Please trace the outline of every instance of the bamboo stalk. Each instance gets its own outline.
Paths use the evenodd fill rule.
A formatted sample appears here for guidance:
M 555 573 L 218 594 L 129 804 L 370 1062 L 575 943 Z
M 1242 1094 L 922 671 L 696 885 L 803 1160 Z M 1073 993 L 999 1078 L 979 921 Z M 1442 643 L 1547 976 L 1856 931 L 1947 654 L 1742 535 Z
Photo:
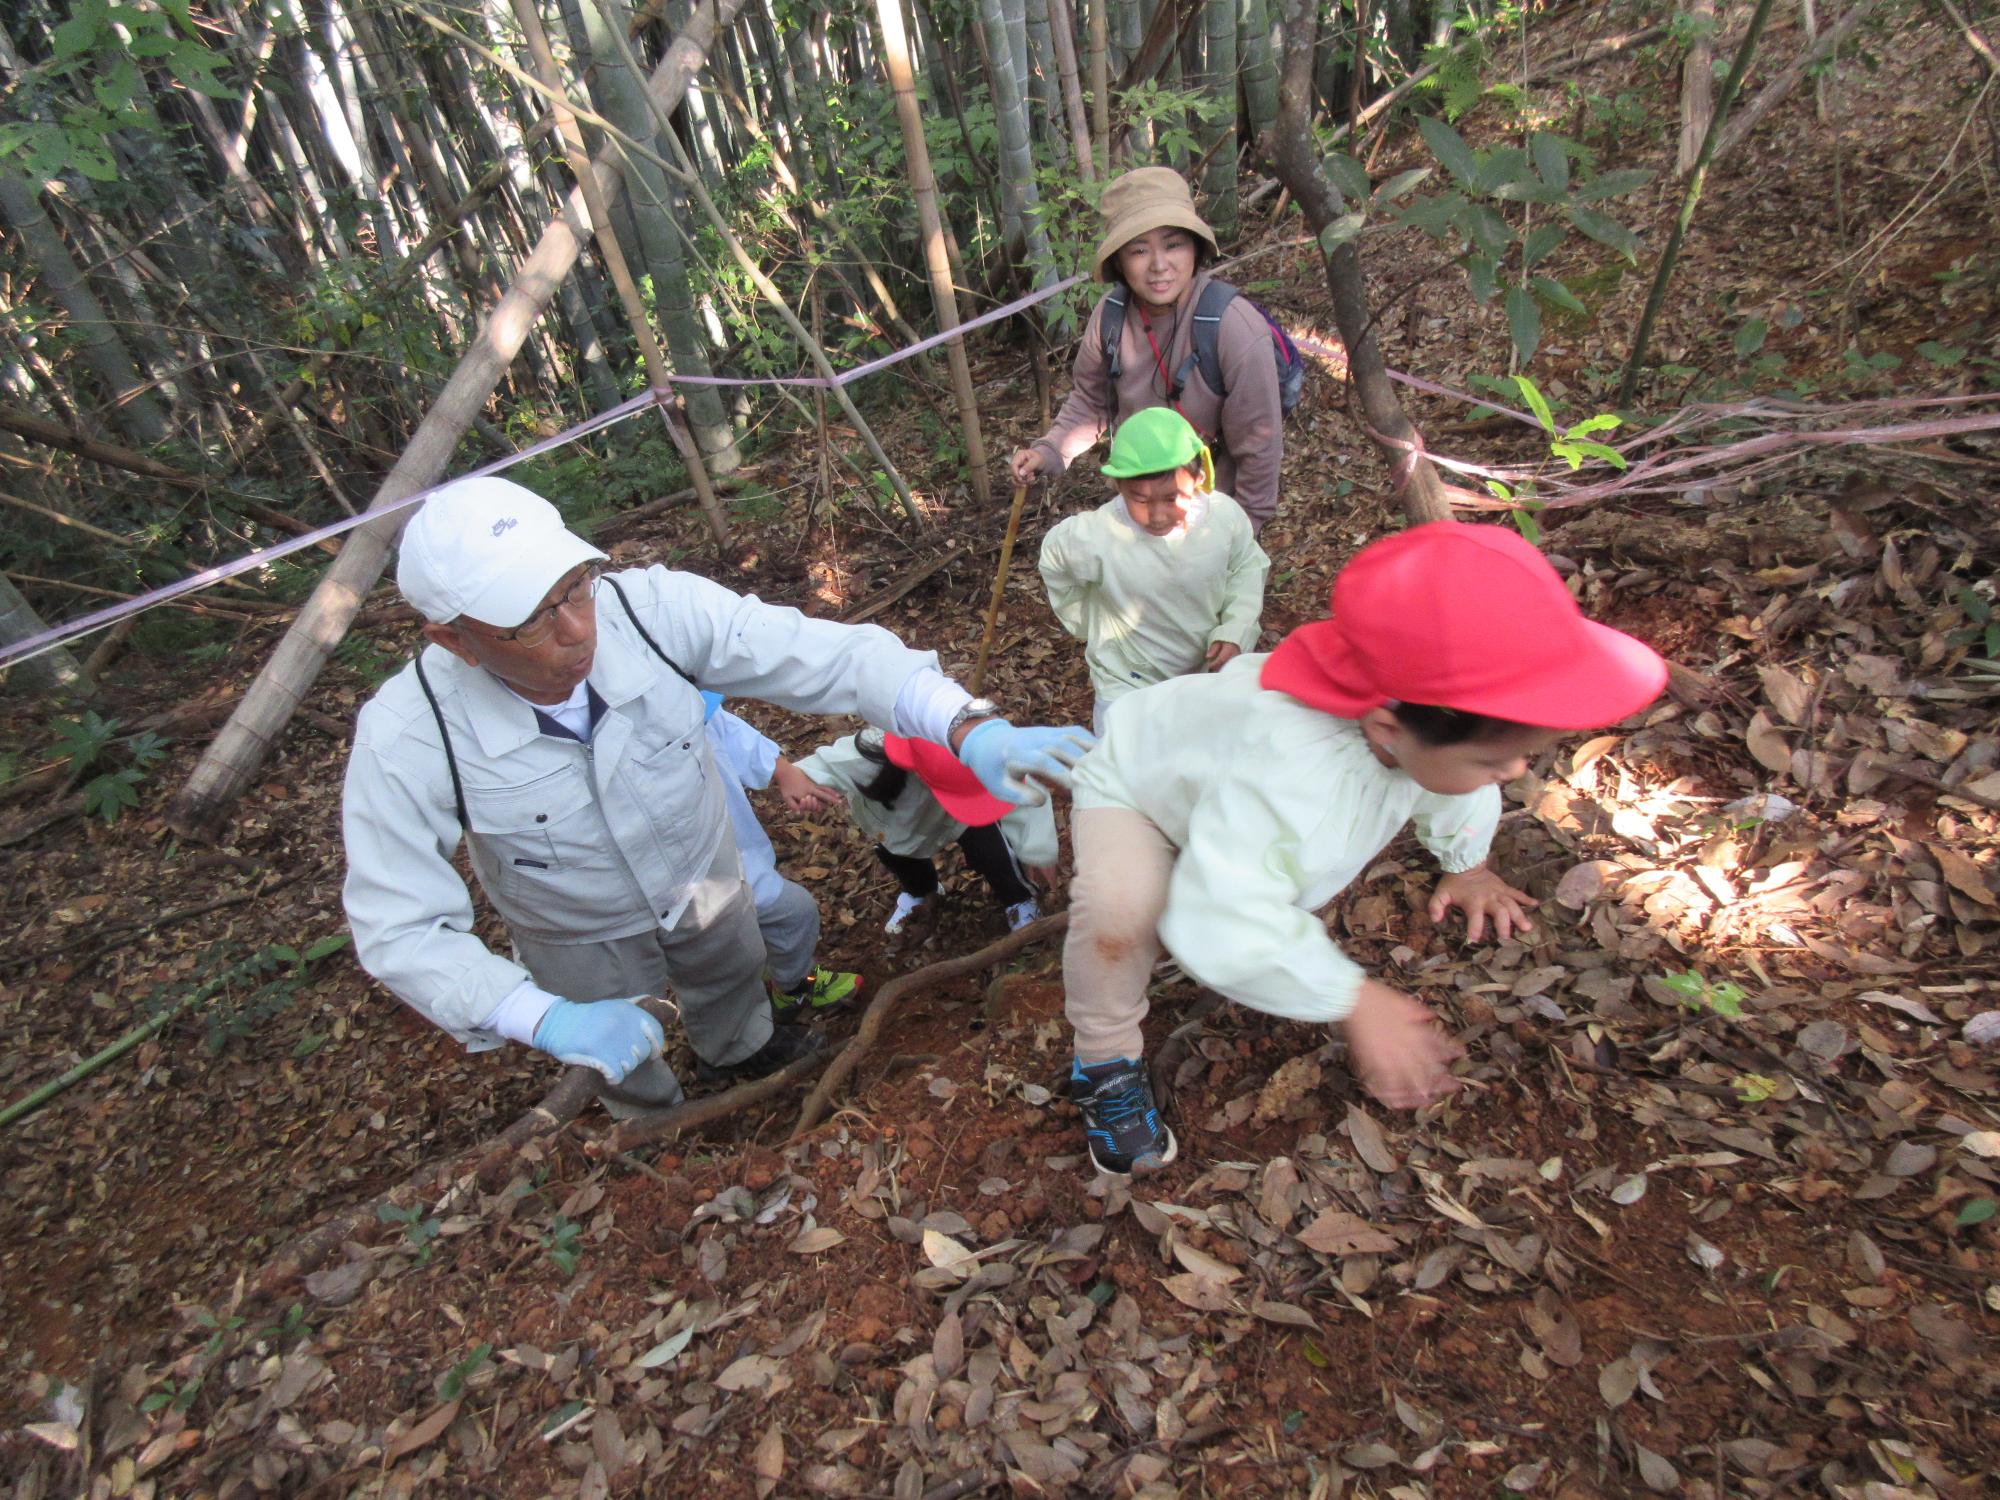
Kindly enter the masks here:
M 957 329 L 959 319 L 932 170 L 915 89 L 908 39 L 903 23 L 900 0 L 876 0 L 884 46 L 884 60 L 892 88 L 918 213 L 935 315 L 941 333 Z M 952 389 L 966 446 L 967 470 L 975 500 L 983 513 L 992 503 L 982 431 L 963 337 L 952 339 L 945 345 Z
M 669 112 L 649 90 L 647 98 L 660 129 L 660 136 L 675 160 L 662 165 L 688 190 L 737 264 L 811 358 L 820 376 L 828 382 L 836 401 L 864 441 L 891 484 L 899 504 L 908 520 L 920 527 L 926 524 L 900 473 L 843 386 L 823 348 L 811 336 L 774 283 L 750 255 L 724 219 L 686 153 L 673 126 Z M 623 33 L 614 27 L 614 39 L 636 72 L 638 64 Z
M 582 192 L 600 253 L 640 350 L 649 384 L 656 392 L 668 389 L 671 374 L 627 261 L 575 115 L 560 90 L 560 76 L 533 0 L 513 0 L 513 9 L 537 72 L 551 91 L 556 128 L 563 141 L 571 174 Z M 727 556 L 731 530 L 698 447 L 664 404 L 659 409 L 698 498 L 719 553 Z
M 1006 530 L 1002 544 L 984 627 L 968 689 L 975 697 L 979 695 L 1003 600 L 1007 575 L 1022 516 L 1027 490 L 1026 484 L 1016 484 L 1014 491 Z
M 1687 230 L 1702 195 L 1709 166 L 1716 153 L 1733 102 L 1753 56 L 1774 0 L 1759 0 L 1717 99 L 1699 154 L 1692 169 L 1679 214 L 1661 255 L 1615 400 L 1620 408 L 1630 404 L 1658 314 Z

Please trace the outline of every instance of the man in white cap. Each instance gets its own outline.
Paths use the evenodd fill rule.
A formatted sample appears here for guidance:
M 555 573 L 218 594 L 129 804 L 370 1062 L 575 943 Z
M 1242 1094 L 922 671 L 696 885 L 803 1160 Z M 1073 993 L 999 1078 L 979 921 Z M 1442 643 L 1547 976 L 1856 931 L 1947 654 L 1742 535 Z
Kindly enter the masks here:
M 618 1114 L 680 1103 L 681 1086 L 662 1058 L 663 1030 L 636 1001 L 672 990 L 703 1077 L 715 1082 L 770 1073 L 813 1048 L 804 1028 L 777 1025 L 763 980 L 765 953 L 704 729 L 702 687 L 813 713 L 854 714 L 896 733 L 947 743 L 997 796 L 1023 802 L 1046 795 L 1035 781 L 1060 784 L 1092 740 L 1081 728 L 1015 727 L 938 670 L 935 655 L 906 648 L 884 629 L 815 620 L 663 566 L 600 573 L 606 555 L 569 531 L 550 503 L 511 481 L 481 477 L 444 486 L 412 518 L 401 539 L 397 584 L 426 622 L 427 648 L 362 708 L 345 785 L 346 907 L 361 964 L 395 994 L 478 1051 L 512 1039 L 603 1074 L 605 1102 Z M 479 882 L 508 928 L 515 956 L 499 955 L 473 934 L 472 896 L 451 861 L 462 836 Z

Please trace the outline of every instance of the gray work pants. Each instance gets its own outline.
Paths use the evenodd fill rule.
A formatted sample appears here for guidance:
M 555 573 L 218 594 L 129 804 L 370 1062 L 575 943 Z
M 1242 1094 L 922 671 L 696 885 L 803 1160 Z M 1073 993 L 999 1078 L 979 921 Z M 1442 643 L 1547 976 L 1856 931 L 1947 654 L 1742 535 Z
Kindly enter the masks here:
M 766 961 L 773 984 L 781 991 L 790 991 L 807 978 L 813 966 L 820 930 L 820 919 L 815 899 L 805 890 L 790 880 L 782 880 L 777 896 L 768 905 L 757 908 L 757 918 L 767 956 Z
M 698 1057 L 716 1066 L 736 1063 L 764 1046 L 775 1024 L 764 983 L 765 941 L 733 838 L 727 837 L 674 925 L 608 941 L 562 944 L 515 936 L 516 954 L 542 989 L 577 1002 L 674 995 L 690 1045 Z M 630 1075 L 618 1086 L 599 1089 L 608 1104 L 645 1108 L 672 1107 L 684 1098 L 679 1082 L 663 1059 L 655 1058 Z

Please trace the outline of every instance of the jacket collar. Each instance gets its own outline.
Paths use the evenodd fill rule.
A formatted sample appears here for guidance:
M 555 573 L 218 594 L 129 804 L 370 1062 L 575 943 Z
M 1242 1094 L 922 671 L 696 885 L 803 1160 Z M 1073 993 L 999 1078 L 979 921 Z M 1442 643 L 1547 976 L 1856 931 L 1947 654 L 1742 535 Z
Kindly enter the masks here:
M 445 674 L 456 683 L 465 714 L 484 754 L 497 757 L 516 751 L 542 735 L 532 707 L 485 669 L 471 666 L 434 644 L 427 647 L 426 668 L 435 680 Z M 588 680 L 610 710 L 637 699 L 655 683 L 661 666 L 646 648 L 615 627 L 600 609 L 597 651 Z

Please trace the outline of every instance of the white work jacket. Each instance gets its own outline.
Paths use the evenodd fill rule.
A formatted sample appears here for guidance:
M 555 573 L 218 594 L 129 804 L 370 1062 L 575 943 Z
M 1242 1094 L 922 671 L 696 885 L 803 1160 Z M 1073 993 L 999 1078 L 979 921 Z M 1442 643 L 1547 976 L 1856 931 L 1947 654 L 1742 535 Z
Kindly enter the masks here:
M 433 645 L 421 657 L 451 738 L 466 803 L 471 867 L 509 929 L 544 942 L 588 944 L 674 924 L 727 833 L 719 773 L 706 739 L 701 693 L 648 648 L 607 582 L 597 590 L 597 649 L 588 680 L 605 705 L 589 743 L 541 733 L 533 709 L 490 674 Z M 366 971 L 434 1022 L 475 1047 L 500 1041 L 479 1028 L 528 973 L 474 937 L 472 896 L 451 862 L 461 836 L 446 749 L 411 665 L 386 682 L 360 713 L 344 788 L 343 828 L 349 866 L 343 896 L 359 959 Z M 936 656 L 905 647 L 884 629 L 818 620 L 732 592 L 696 575 L 655 567 L 614 573 L 649 634 L 700 686 L 822 714 L 852 714 L 893 729 L 899 691 Z
M 1502 798 L 1494 785 L 1453 797 L 1426 791 L 1406 774 L 1374 759 L 1358 722 L 1329 714 L 1258 684 L 1266 654 L 1235 658 L 1218 673 L 1177 678 L 1125 696 L 1109 712 L 1105 734 L 1073 773 L 1073 804 L 1078 810 L 1120 806 L 1145 815 L 1178 850 L 1157 935 L 1191 977 L 1238 1003 L 1304 1022 L 1335 1022 L 1350 1013 L 1363 973 L 1337 946 L 1315 912 L 1359 876 L 1407 823 L 1446 872 L 1462 872 L 1483 863 L 1499 820 Z

